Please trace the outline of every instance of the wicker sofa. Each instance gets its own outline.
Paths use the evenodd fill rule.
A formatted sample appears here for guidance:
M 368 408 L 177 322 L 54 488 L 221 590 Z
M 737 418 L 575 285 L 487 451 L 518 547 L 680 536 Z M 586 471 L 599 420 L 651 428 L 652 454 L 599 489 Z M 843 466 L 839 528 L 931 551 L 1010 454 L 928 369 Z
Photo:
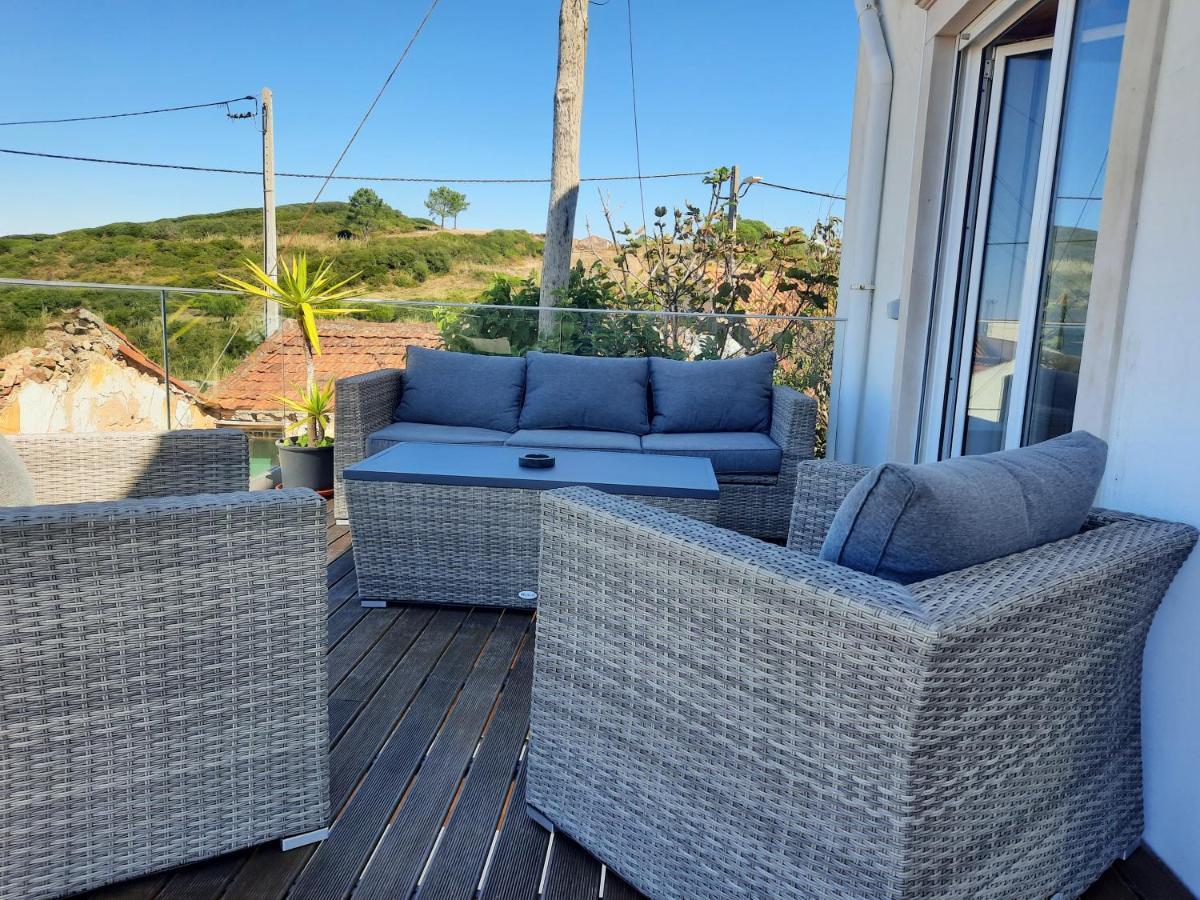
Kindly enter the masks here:
M 774 461 L 767 469 L 723 470 L 716 450 L 712 456 L 720 488 L 718 524 L 758 538 L 781 541 L 786 537 L 798 464 L 813 457 L 817 405 L 812 398 L 783 386 L 769 387 L 770 397 L 764 403 L 769 424 L 762 434 L 744 436 L 761 439 L 773 455 Z M 339 380 L 336 387 L 335 506 L 338 519 L 347 518 L 342 476 L 344 468 L 399 440 L 459 440 L 433 431 L 429 438 L 420 433 L 407 437 L 391 433 L 406 423 L 397 423 L 397 411 L 404 397 L 405 370 L 389 369 Z M 671 446 L 670 441 L 687 435 L 618 435 L 613 433 L 575 432 L 601 439 L 600 443 L 567 443 L 561 438 L 573 436 L 569 431 L 530 431 L 523 425 L 511 435 L 477 428 L 456 430 L 471 433 L 466 439 L 473 443 L 513 443 L 521 446 L 640 451 L 707 455 L 701 444 L 684 445 L 684 449 L 649 450 L 652 439 Z M 603 402 L 606 385 L 602 382 L 576 391 L 577 396 L 598 398 L 597 403 Z M 702 440 L 721 439 L 725 435 L 695 435 Z M 642 399 L 645 404 L 646 389 L 642 387 Z
M 866 470 L 832 463 L 801 463 L 789 548 L 776 547 L 625 500 L 574 487 L 544 495 L 537 659 L 526 792 L 533 815 L 565 831 L 650 897 L 923 898 L 1076 896 L 1142 835 L 1139 679 L 1145 638 L 1159 601 L 1197 539 L 1191 527 L 1099 509 L 1073 537 L 906 587 L 825 562 L 815 557 L 841 500 Z
M 0 509 L 0 897 L 55 897 L 194 861 L 269 840 L 316 831 L 329 824 L 325 647 L 325 503 L 309 491 L 248 492 L 248 439 L 238 432 L 216 430 L 142 434 L 16 436 L 9 439 L 31 476 L 40 505 Z

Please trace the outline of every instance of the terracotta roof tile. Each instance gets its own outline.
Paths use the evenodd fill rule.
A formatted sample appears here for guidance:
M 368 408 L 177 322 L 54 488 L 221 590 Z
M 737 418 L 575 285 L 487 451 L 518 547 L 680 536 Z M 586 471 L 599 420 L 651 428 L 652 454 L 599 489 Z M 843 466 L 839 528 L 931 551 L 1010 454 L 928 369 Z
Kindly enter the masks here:
M 383 323 L 352 320 L 332 320 L 317 323 L 322 352 L 316 359 L 317 378 L 322 382 L 385 368 L 403 367 L 407 346 L 440 347 L 441 341 L 436 326 L 430 323 Z M 305 372 L 301 336 L 296 323 L 288 319 L 279 331 L 265 340 L 210 392 L 209 402 L 227 411 L 279 411 L 283 407 L 275 398 L 281 395 L 293 395 L 304 384 Z

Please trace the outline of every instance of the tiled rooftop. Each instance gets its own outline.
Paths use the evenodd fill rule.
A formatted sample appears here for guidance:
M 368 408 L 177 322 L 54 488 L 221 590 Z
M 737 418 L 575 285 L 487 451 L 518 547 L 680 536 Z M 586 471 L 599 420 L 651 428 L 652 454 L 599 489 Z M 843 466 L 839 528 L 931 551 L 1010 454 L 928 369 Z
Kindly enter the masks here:
M 317 378 L 322 382 L 385 368 L 403 367 L 407 346 L 437 347 L 441 344 L 436 326 L 430 323 L 412 322 L 367 322 L 347 319 L 318 322 L 322 354 L 316 358 Z M 300 332 L 296 323 L 288 319 L 279 331 L 265 340 L 214 388 L 209 399 L 215 405 L 227 411 L 276 411 L 282 408 L 276 397 L 292 393 L 303 383 L 305 372 Z

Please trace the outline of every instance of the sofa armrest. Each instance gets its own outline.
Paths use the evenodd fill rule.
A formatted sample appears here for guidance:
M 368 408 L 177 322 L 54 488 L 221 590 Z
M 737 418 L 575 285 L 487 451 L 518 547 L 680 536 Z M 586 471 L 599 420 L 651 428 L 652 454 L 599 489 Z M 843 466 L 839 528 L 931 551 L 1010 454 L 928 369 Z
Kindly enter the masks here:
M 721 858 L 727 833 L 711 824 L 730 819 L 729 804 L 744 805 L 753 833 L 739 834 L 740 848 L 778 848 L 780 836 L 811 823 L 817 834 L 831 822 L 862 823 L 861 808 L 878 809 L 878 822 L 903 812 L 901 760 L 909 720 L 902 712 L 915 706 L 930 631 L 907 589 L 727 531 L 587 489 L 571 488 L 543 495 L 537 653 L 528 780 L 528 801 L 594 852 L 627 862 L 653 884 L 654 859 L 630 860 L 629 846 L 662 847 L 662 833 L 680 846 L 702 847 L 701 857 Z M 617 825 L 647 832 L 618 835 Z
M 773 388 L 770 436 L 782 449 L 785 456 L 796 460 L 813 458 L 815 442 L 815 432 L 817 409 L 816 401 L 812 397 L 785 386 L 775 384 Z
M 334 422 L 336 439 L 334 452 L 335 484 L 340 487 L 342 472 L 346 467 L 366 457 L 366 443 L 368 435 L 391 424 L 401 396 L 403 369 L 384 369 L 373 372 L 337 380 L 335 394 L 336 401 Z M 342 492 L 337 490 L 338 509 L 343 509 L 344 501 L 341 497 Z
M 249 487 L 249 452 L 247 435 L 231 428 L 153 432 L 123 432 L 72 434 L 20 434 L 7 437 L 29 471 L 39 503 L 53 504 L 242 491 Z
M 815 556 L 819 553 L 829 528 L 838 510 L 849 491 L 870 471 L 869 467 L 826 460 L 808 460 L 799 463 L 787 545 L 790 549 Z
M 0 894 L 7 896 L 66 894 L 328 825 L 325 537 L 325 503 L 311 491 L 282 491 L 0 509 L 0 689 L 0 741 L 6 755 L 0 770 L 0 794 L 20 801 L 10 805 L 0 829 L 7 855 L 0 878 Z M 84 843 L 61 842 L 64 834 L 87 836 Z

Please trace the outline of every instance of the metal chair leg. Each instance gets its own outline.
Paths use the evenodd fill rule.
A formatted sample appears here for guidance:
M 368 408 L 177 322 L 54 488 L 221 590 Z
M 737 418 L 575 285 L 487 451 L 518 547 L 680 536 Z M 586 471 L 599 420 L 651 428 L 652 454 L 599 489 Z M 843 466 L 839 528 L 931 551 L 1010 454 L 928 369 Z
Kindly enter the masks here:
M 330 835 L 330 828 L 326 827 L 309 832 L 282 838 L 280 842 L 282 851 L 286 852 L 306 845 L 319 842 L 324 840 Z

